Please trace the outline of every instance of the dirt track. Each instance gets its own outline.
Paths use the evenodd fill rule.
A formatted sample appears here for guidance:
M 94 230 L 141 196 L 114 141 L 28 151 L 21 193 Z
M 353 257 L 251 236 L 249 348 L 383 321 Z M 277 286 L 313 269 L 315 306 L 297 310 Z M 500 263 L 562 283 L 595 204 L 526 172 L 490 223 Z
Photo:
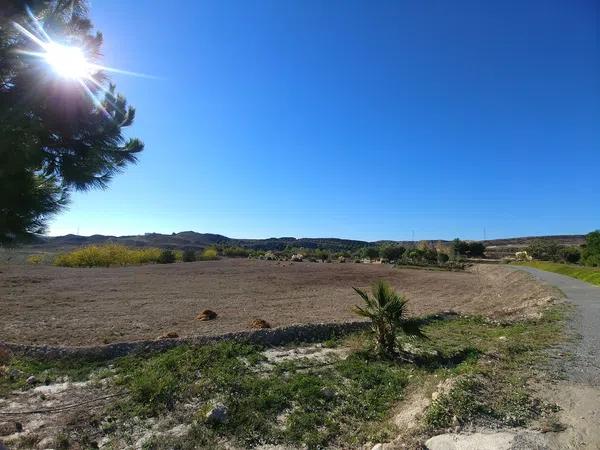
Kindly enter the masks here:
M 535 313 L 536 306 L 550 301 L 555 292 L 543 287 L 526 274 L 506 267 L 483 265 L 474 267 L 468 272 L 450 272 L 404 269 L 396 269 L 388 265 L 356 264 L 292 263 L 225 259 L 221 261 L 138 266 L 134 267 L 81 269 L 43 266 L 0 266 L 0 340 L 21 343 L 79 345 L 151 339 L 172 330 L 180 336 L 215 334 L 246 329 L 253 318 L 266 319 L 272 326 L 356 319 L 350 308 L 360 300 L 351 287 L 366 287 L 375 280 L 385 278 L 410 300 L 412 314 L 423 314 L 452 309 L 464 313 L 484 314 L 496 317 L 511 317 Z M 220 314 L 216 320 L 205 322 L 195 320 L 197 313 L 208 308 Z

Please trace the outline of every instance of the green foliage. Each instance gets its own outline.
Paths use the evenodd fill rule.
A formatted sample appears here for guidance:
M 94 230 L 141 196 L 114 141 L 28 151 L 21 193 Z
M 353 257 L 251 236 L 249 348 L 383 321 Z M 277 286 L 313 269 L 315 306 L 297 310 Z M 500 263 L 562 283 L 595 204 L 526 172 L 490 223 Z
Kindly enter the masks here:
M 201 261 L 210 261 L 219 259 L 217 250 L 214 248 L 208 248 L 203 251 L 198 259 Z
M 455 255 L 459 256 L 476 257 L 483 257 L 485 250 L 485 245 L 480 242 L 469 242 L 463 241 L 457 238 L 452 241 L 452 249 Z
M 28 257 L 27 258 L 27 263 L 33 265 L 38 265 L 44 262 L 44 256 L 42 255 L 36 254 L 38 255 L 31 255 Z
M 354 312 L 359 315 L 367 318 L 371 321 L 375 339 L 377 352 L 383 355 L 392 356 L 396 353 L 396 335 L 399 330 L 410 336 L 423 336 L 417 322 L 406 317 L 406 306 L 407 300 L 403 297 L 395 292 L 387 282 L 381 280 L 372 285 L 372 297 L 365 292 L 357 288 L 353 288 L 358 295 L 364 300 L 365 306 L 354 306 Z
M 560 249 L 560 259 L 565 262 L 572 264 L 576 264 L 580 262 L 582 256 L 581 251 L 578 247 L 572 246 L 570 247 L 564 247 Z
M 196 252 L 193 250 L 185 250 L 182 255 L 182 261 L 185 262 L 192 262 L 196 261 Z
M 67 1 L 4 2 L 0 16 L 0 126 L 0 232 L 0 244 L 15 244 L 44 231 L 48 219 L 65 205 L 71 191 L 106 187 L 111 178 L 130 164 L 135 163 L 137 155 L 144 147 L 138 139 L 126 139 L 121 131 L 134 123 L 135 110 L 127 105 L 125 98 L 116 94 L 114 85 L 106 86 L 108 79 L 104 72 L 93 75 L 94 82 L 85 82 L 89 90 L 99 98 L 99 103 L 95 102 L 77 82 L 51 76 L 37 58 L 16 50 L 39 52 L 39 47 L 13 25 L 17 23 L 40 35 L 27 14 L 26 5 L 31 7 L 32 13 L 43 21 L 44 31 L 59 41 L 82 48 L 93 63 L 101 53 L 102 34 L 94 32 L 84 0 Z
M 231 257 L 246 257 L 250 256 L 250 252 L 248 249 L 241 247 L 225 247 L 222 252 L 224 256 Z
M 176 257 L 175 253 L 171 250 L 166 249 L 168 250 L 162 250 L 159 255 L 156 261 L 157 263 L 162 264 L 170 264 L 175 262 L 176 261 Z
M 480 242 L 472 242 L 468 244 L 468 248 L 469 256 L 472 257 L 483 257 L 486 248 L 484 244 Z
M 66 253 L 59 254 L 54 260 L 54 264 L 58 266 L 71 267 L 103 267 L 131 265 L 157 262 L 161 254 L 160 249 L 152 248 L 131 248 L 117 244 L 106 244 L 104 245 L 95 245 L 83 247 Z
M 375 259 L 379 258 L 380 254 L 379 249 L 376 247 L 364 247 L 364 248 L 360 250 L 360 253 L 361 257 L 371 260 L 375 260 Z
M 598 230 L 588 234 L 586 237 L 586 242 L 582 258 L 585 265 L 597 267 L 600 266 L 600 230 Z
M 560 260 L 561 247 L 555 241 L 549 240 L 535 239 L 525 250 L 530 256 L 537 260 L 548 261 L 554 261 L 556 262 Z
M 407 248 L 401 246 L 395 245 L 387 245 L 380 248 L 380 253 L 381 257 L 386 259 L 391 262 L 400 260 L 404 254 Z
M 442 265 L 448 262 L 450 258 L 449 255 L 448 255 L 444 253 L 438 252 L 437 257 L 438 264 L 440 264 Z

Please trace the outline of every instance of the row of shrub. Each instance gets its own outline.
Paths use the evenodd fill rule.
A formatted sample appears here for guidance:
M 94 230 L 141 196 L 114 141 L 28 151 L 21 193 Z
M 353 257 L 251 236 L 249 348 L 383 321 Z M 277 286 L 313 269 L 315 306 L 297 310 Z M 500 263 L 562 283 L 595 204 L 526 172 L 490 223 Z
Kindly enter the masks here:
M 538 239 L 533 241 L 525 250 L 530 257 L 536 260 L 575 264 L 582 264 L 587 266 L 600 267 L 600 229 L 586 235 L 586 242 L 579 246 L 567 246 L 561 245 L 555 241 Z
M 423 267 L 434 266 L 456 269 L 464 268 L 464 261 L 462 257 L 452 252 L 446 253 L 442 249 L 438 249 L 425 241 L 414 247 L 405 247 L 397 245 L 387 245 L 380 247 L 364 247 L 352 253 L 348 252 L 328 252 L 322 249 L 315 249 L 295 248 L 290 251 L 252 251 L 250 257 L 265 260 L 281 260 L 321 262 L 331 262 L 336 261 L 342 263 L 349 261 L 353 261 L 357 263 L 377 261 L 399 265 L 406 265 Z
M 152 263 L 167 264 L 179 261 L 187 262 L 196 260 L 203 261 L 218 259 L 217 251 L 212 248 L 208 248 L 201 252 L 173 250 L 165 250 L 157 248 L 133 248 L 118 244 L 106 244 L 102 245 L 92 245 L 83 247 L 57 255 L 53 261 L 54 265 L 66 267 L 102 267 L 136 265 Z M 41 260 L 34 255 L 27 261 L 32 264 L 39 264 Z

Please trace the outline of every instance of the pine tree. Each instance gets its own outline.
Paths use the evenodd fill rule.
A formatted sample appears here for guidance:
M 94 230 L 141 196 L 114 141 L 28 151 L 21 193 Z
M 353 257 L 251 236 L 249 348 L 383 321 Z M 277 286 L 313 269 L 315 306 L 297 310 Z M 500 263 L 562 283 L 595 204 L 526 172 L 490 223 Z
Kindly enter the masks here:
M 111 178 L 128 164 L 135 163 L 137 155 L 144 147 L 139 139 L 126 139 L 121 132 L 133 123 L 135 111 L 115 89 L 103 72 L 96 73 L 82 86 L 79 80 L 59 79 L 51 73 L 43 60 L 30 56 L 22 51 L 39 51 L 39 46 L 16 28 L 15 23 L 22 25 L 34 34 L 43 35 L 42 31 L 34 26 L 33 15 L 38 21 L 46 34 L 62 44 L 80 47 L 91 62 L 97 61 L 102 43 L 102 34 L 93 31 L 86 2 L 79 0 L 39 0 L 31 2 L 20 0 L 5 0 L 0 15 L 0 244 L 15 244 L 44 231 L 48 218 L 60 211 L 67 204 L 70 191 L 106 187 Z M 27 13 L 26 4 L 29 4 L 31 15 Z

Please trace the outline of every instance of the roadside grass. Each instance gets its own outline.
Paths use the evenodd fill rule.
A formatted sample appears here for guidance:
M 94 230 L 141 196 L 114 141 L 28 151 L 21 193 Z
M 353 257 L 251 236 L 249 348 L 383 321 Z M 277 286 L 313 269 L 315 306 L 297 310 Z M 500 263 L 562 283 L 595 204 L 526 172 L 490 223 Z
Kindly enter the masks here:
M 455 352 L 468 342 L 480 354 L 477 359 L 472 358 L 453 373 L 460 375 L 452 389 L 432 402 L 424 417 L 424 428 L 429 431 L 442 429 L 459 424 L 476 423 L 484 425 L 515 426 L 524 426 L 546 413 L 555 411 L 555 406 L 538 401 L 529 383 L 539 377 L 540 371 L 547 359 L 547 350 L 567 339 L 563 325 L 568 308 L 564 306 L 553 306 L 544 312 L 541 319 L 494 325 L 481 318 L 459 318 L 426 327 L 429 338 L 442 353 Z
M 596 267 L 590 267 L 577 265 L 540 261 L 529 261 L 517 263 L 514 264 L 533 267 L 538 269 L 570 276 L 595 285 L 600 285 L 600 268 Z
M 9 369 L 18 369 L 22 374 L 15 381 L 0 376 L 0 395 L 26 387 L 26 377 L 33 374 L 44 384 L 68 375 L 72 380 L 84 380 L 111 363 L 115 370 L 109 372 L 117 389 L 129 393 L 99 412 L 99 422 L 110 416 L 110 425 L 102 430 L 117 442 L 133 443 L 140 437 L 128 432 L 128 423 L 142 423 L 146 420 L 168 420 L 175 424 L 189 424 L 183 436 L 157 433 L 144 444 L 144 449 L 169 449 L 216 448 L 225 444 L 245 448 L 263 445 L 286 445 L 307 448 L 355 448 L 370 442 L 387 442 L 398 436 L 399 430 L 391 419 L 407 388 L 420 385 L 426 380 L 435 380 L 434 384 L 453 378 L 450 390 L 442 393 L 426 409 L 415 439 L 458 425 L 477 424 L 500 426 L 525 426 L 554 408 L 537 400 L 529 382 L 537 378 L 547 350 L 564 339 L 563 322 L 568 310 L 563 306 L 552 306 L 539 319 L 508 323 L 493 322 L 479 317 L 433 316 L 422 319 L 426 340 L 404 340 L 400 342 L 415 362 L 375 357 L 372 334 L 365 332 L 322 342 L 322 348 L 343 350 L 347 357 L 334 357 L 327 361 L 298 358 L 276 363 L 267 360 L 263 348 L 254 345 L 226 342 L 200 347 L 177 347 L 161 353 L 130 356 L 107 362 L 69 360 L 46 362 L 15 358 L 9 362 Z M 207 414 L 217 402 L 227 406 L 227 420 L 222 422 L 207 421 Z M 76 430 L 66 428 L 63 433 L 73 443 L 82 437 L 81 423 Z

